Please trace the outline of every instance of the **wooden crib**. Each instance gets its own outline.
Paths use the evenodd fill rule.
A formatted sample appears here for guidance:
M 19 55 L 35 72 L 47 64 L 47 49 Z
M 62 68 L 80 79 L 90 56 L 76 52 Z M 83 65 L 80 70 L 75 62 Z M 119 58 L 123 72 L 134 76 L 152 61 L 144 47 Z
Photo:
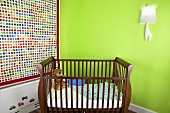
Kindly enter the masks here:
M 85 113 L 102 112 L 127 113 L 131 98 L 131 92 L 130 75 L 133 69 L 133 65 L 132 65 L 125 61 L 117 57 L 113 60 L 100 60 L 68 59 L 61 59 L 57 60 L 53 57 L 49 57 L 49 58 L 36 65 L 37 68 L 40 74 L 40 80 L 38 90 L 38 95 L 41 111 L 41 113 L 45 113 L 74 112 L 79 113 L 77 112 Z M 65 88 L 60 88 L 60 90 L 55 90 L 57 89 L 52 88 L 52 81 L 56 83 L 56 79 L 65 80 Z M 52 76 L 52 69 L 57 69 L 55 68 L 61 69 L 63 74 L 67 77 L 61 76 Z M 62 87 L 61 82 L 60 83 L 60 87 Z

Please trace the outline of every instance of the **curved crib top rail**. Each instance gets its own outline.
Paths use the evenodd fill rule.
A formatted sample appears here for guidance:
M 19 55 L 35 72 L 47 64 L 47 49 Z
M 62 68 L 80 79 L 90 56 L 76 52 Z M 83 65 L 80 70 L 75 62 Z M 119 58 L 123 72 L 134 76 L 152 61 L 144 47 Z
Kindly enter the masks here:
M 126 72 L 126 76 L 123 77 L 128 77 L 126 78 L 130 77 L 130 75 L 134 67 L 133 65 L 122 59 L 118 57 L 117 56 L 114 60 L 106 59 L 59 59 L 57 60 L 52 56 L 50 57 L 36 65 L 37 68 L 40 73 L 40 78 L 41 76 L 45 76 L 46 75 L 42 72 L 45 71 L 42 69 L 51 63 L 51 65 L 53 69 L 58 68 L 62 68 L 60 67 L 62 63 L 67 62 L 79 62 L 77 63 L 82 62 L 90 62 L 90 66 L 91 64 L 91 62 L 104 62 L 108 63 L 107 62 L 111 63 L 111 62 L 113 63 L 114 61 L 114 65 L 113 68 L 116 68 L 113 70 L 117 70 L 120 71 L 114 74 L 118 74 L 114 76 L 118 76 L 121 77 L 118 75 L 123 74 L 119 72 L 127 71 L 123 73 L 125 74 Z M 68 65 L 67 63 L 66 65 Z M 101 65 L 103 65 L 102 63 Z M 94 65 L 95 67 L 95 64 Z

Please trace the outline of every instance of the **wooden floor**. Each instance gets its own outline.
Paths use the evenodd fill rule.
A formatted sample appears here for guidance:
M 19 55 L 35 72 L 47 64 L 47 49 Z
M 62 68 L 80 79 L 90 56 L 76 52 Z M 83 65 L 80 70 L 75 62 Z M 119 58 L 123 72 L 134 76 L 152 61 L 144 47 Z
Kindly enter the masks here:
M 38 109 L 36 110 L 35 110 L 29 113 L 41 113 L 41 111 L 42 110 Z M 128 113 L 135 113 L 137 112 L 130 111 L 129 109 Z

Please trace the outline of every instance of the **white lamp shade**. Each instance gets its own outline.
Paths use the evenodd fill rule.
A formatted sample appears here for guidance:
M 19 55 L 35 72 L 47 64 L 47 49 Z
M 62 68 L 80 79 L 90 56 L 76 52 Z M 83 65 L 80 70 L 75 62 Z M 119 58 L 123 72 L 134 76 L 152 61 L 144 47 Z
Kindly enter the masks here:
M 143 10 L 142 8 L 140 20 L 141 23 L 146 22 L 156 22 L 157 21 L 156 14 L 156 8 L 150 8 L 150 5 L 146 6 Z

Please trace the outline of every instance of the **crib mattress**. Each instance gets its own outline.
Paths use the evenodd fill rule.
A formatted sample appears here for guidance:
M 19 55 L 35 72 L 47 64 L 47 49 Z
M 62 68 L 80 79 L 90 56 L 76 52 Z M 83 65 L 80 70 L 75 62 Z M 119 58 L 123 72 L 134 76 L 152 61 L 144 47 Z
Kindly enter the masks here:
M 83 89 L 83 95 L 82 94 L 82 86 L 78 86 L 78 108 L 82 108 L 81 105 L 81 97 L 83 96 L 83 104 L 83 108 L 92 108 L 92 84 L 89 84 L 89 88 L 88 92 L 87 91 L 87 84 L 84 84 Z M 99 90 L 99 95 L 98 108 L 102 108 L 103 89 L 103 83 L 100 83 Z M 107 108 L 108 91 L 108 84 L 106 81 L 105 85 L 104 98 L 103 108 Z M 98 84 L 94 84 L 94 93 L 93 108 L 97 108 L 97 98 Z M 114 85 L 113 82 L 112 84 L 111 82 L 110 87 L 109 105 L 108 107 L 111 108 L 112 108 L 113 89 Z M 67 93 L 68 105 L 67 107 L 70 108 L 71 108 L 71 87 L 67 87 Z M 66 108 L 66 96 L 65 88 L 63 88 L 62 91 L 62 108 Z M 76 86 L 72 86 L 73 90 L 73 108 L 76 108 L 76 89 L 77 91 Z M 118 90 L 116 86 L 115 86 L 114 103 L 114 108 L 117 108 L 118 92 Z M 60 94 L 60 90 L 58 90 L 56 91 L 57 95 L 57 107 L 61 108 Z M 52 95 L 52 107 L 56 107 L 55 98 L 55 90 L 53 89 L 51 89 Z M 50 96 L 48 93 L 47 99 L 47 103 L 48 107 L 51 107 L 50 100 Z M 122 94 L 120 94 L 120 99 L 118 107 L 121 107 L 122 105 Z M 88 93 L 88 107 L 87 104 L 87 93 Z

